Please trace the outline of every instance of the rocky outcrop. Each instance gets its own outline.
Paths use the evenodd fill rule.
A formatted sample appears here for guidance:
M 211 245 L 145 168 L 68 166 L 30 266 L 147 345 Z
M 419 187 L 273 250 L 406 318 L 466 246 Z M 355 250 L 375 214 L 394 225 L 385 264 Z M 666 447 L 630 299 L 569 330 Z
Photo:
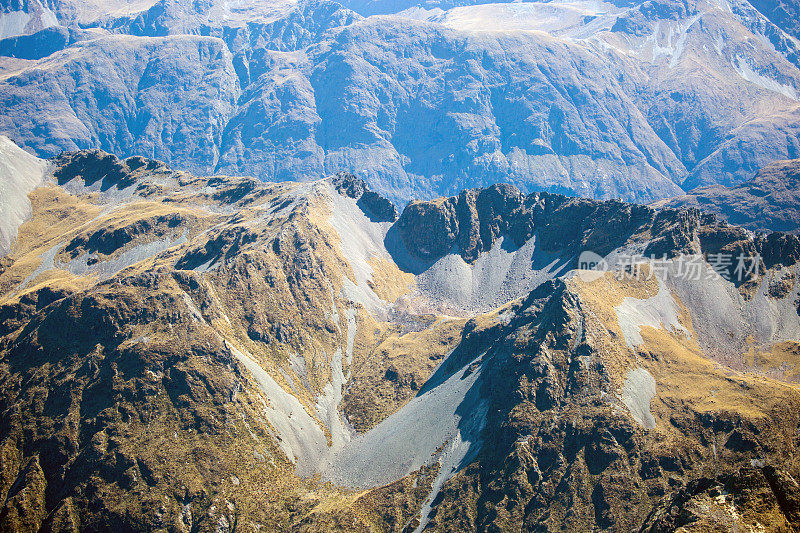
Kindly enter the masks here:
M 144 235 L 160 238 L 170 234 L 173 229 L 183 224 L 186 220 L 179 214 L 166 214 L 139 220 L 134 223 L 115 228 L 104 228 L 89 234 L 81 234 L 72 239 L 63 250 L 73 259 L 84 253 L 99 253 L 105 255 L 110 255 L 119 250 L 138 237 Z
M 503 184 L 481 189 L 465 190 L 457 196 L 426 202 L 413 202 L 406 207 L 396 225 L 408 250 L 417 257 L 426 260 L 437 259 L 451 251 L 459 254 L 468 262 L 474 262 L 480 254 L 489 250 L 502 236 L 512 247 L 518 247 L 536 235 L 544 250 L 557 251 L 585 246 L 607 253 L 650 220 L 655 213 L 646 207 L 615 202 L 600 202 L 547 193 L 522 194 L 515 186 Z
M 52 160 L 56 167 L 53 174 L 59 184 L 62 185 L 77 179 L 87 186 L 91 186 L 99 182 L 100 186 L 105 189 L 115 186 L 121 189 L 129 186 L 135 183 L 134 171 L 149 171 L 166 167 L 163 163 L 137 156 L 122 160 L 113 155 L 100 150 L 88 150 L 76 152 L 67 152 L 60 154 Z
M 651 512 L 639 530 L 643 533 L 652 533 L 669 530 L 677 530 L 683 527 L 728 529 L 736 521 L 731 511 L 748 514 L 755 512 L 771 512 L 782 518 L 790 526 L 798 523 L 797 504 L 800 498 L 800 485 L 786 472 L 771 465 L 760 467 L 756 464 L 742 468 L 735 472 L 714 478 L 703 477 L 693 481 L 686 487 L 678 491 Z
M 746 229 L 726 223 L 712 214 L 704 214 L 695 208 L 681 209 L 665 208 L 657 211 L 649 207 L 615 201 L 601 202 L 546 193 L 524 194 L 511 185 L 497 185 L 487 188 L 464 191 L 458 196 L 426 202 L 413 202 L 406 207 L 396 225 L 407 250 L 414 256 L 425 261 L 434 261 L 449 253 L 457 253 L 468 263 L 474 262 L 480 254 L 489 251 L 503 237 L 503 246 L 520 247 L 534 236 L 544 251 L 576 256 L 585 251 L 592 251 L 602 256 L 627 244 L 644 246 L 642 255 L 653 258 L 672 258 L 682 255 L 706 255 L 726 254 L 734 258 L 743 254 L 748 257 L 760 256 L 764 263 L 760 271 L 778 265 L 792 266 L 800 260 L 800 237 L 784 233 L 754 234 Z M 732 272 L 736 267 L 735 263 L 729 267 Z
M 370 189 L 367 183 L 351 174 L 341 173 L 334 177 L 332 182 L 335 188 L 338 192 L 356 200 L 358 205 L 373 222 L 395 222 L 398 218 L 398 211 L 394 204 L 389 200 Z
M 703 220 L 699 211 L 690 209 L 688 210 L 664 210 L 656 214 L 651 229 L 653 236 L 644 252 L 644 255 L 654 257 L 674 257 L 681 254 L 695 254 L 701 252 L 700 245 L 697 240 L 696 233 L 698 229 L 702 224 Z

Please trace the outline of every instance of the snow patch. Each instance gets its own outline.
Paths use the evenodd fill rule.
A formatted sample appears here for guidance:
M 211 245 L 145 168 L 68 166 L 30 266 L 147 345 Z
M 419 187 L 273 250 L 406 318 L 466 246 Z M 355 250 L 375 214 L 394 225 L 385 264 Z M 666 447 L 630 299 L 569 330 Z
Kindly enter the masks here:
M 445 12 L 440 9 L 427 10 L 417 7 L 400 12 L 400 16 L 437 23 L 462 31 L 483 32 L 538 31 L 574 39 L 586 38 L 611 27 L 622 10 L 610 3 L 597 0 L 584 1 L 562 0 L 555 0 L 547 2 L 482 3 L 477 5 L 457 6 Z

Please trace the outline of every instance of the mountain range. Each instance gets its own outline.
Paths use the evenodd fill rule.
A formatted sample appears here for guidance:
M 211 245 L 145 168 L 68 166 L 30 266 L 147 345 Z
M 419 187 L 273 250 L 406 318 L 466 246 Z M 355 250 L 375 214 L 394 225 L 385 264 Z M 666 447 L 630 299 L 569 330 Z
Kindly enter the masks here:
M 199 177 L 142 157 L 119 158 L 101 151 L 78 151 L 43 162 L 3 139 L 0 165 L 23 216 L 1 218 L 5 242 L 0 277 L 0 529 L 12 531 L 352 531 L 555 530 L 710 531 L 739 529 L 790 531 L 800 520 L 798 345 L 800 337 L 800 237 L 781 233 L 757 234 L 700 212 L 520 191 L 503 183 L 432 201 L 414 201 L 401 211 L 354 176 L 345 174 L 309 182 L 264 183 L 251 178 Z M 743 272 L 722 256 L 760 259 Z M 635 266 L 629 258 L 658 257 Z M 585 260 L 604 257 L 600 269 Z
M 540 0 L 490 3 L 466 0 L 0 0 L 0 531 L 41 532 L 485 531 L 794 532 L 800 529 L 800 8 L 798 0 Z
M 763 2 L 739 0 L 541 1 L 518 3 L 351 1 L 190 2 L 185 0 L 95 2 L 76 0 L 4 0 L 0 5 L 0 131 L 40 157 L 51 157 L 63 150 L 100 148 L 123 157 L 142 155 L 200 175 L 220 173 L 251 176 L 264 181 L 311 181 L 345 171 L 364 179 L 372 189 L 401 205 L 414 198 L 429 199 L 499 182 L 511 183 L 527 193 L 542 190 L 596 198 L 652 202 L 705 185 L 739 186 L 772 161 L 799 158 L 798 119 L 800 78 L 795 1 Z

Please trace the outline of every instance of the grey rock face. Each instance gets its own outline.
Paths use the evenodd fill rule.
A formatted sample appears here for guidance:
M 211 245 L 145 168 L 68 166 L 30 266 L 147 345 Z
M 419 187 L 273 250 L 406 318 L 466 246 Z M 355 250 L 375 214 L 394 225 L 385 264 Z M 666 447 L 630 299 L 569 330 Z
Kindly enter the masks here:
M 397 223 L 399 233 L 409 253 L 423 260 L 434 260 L 452 251 L 460 254 L 466 262 L 474 262 L 481 253 L 489 251 L 501 237 L 510 237 L 510 246 L 521 246 L 535 235 L 542 250 L 549 252 L 570 250 L 576 255 L 585 248 L 604 254 L 621 245 L 632 235 L 649 226 L 656 215 L 652 208 L 615 201 L 603 202 L 548 193 L 523 194 L 515 187 L 507 185 L 495 185 L 484 189 L 463 190 L 458 196 L 430 201 L 411 202 L 404 210 Z M 696 227 L 686 230 L 691 233 Z
M 333 182 L 337 191 L 349 197 L 357 200 L 357 204 L 373 222 L 395 222 L 398 218 L 399 214 L 396 207 L 392 202 L 370 189 L 366 182 L 350 174 L 345 174 L 341 173 L 334 178 Z
M 742 1 L 530 2 L 511 6 L 465 2 L 431 2 L 416 10 L 404 2 L 347 3 L 365 16 L 377 12 L 401 14 L 368 18 L 332 1 L 257 4 L 164 0 L 102 13 L 89 0 L 50 2 L 47 8 L 64 28 L 11 27 L 0 51 L 0 101 L 6 111 L 0 119 L 0 130 L 41 156 L 52 156 L 64 149 L 99 148 L 125 156 L 142 154 L 197 173 L 246 174 L 263 180 L 314 179 L 340 172 L 354 173 L 395 202 L 453 194 L 465 188 L 506 181 L 526 192 L 537 190 L 648 202 L 681 194 L 682 189 L 717 183 L 731 185 L 743 182 L 770 161 L 800 156 L 798 47 L 783 19 L 771 10 Z M 29 14 L 32 4 L 3 7 L 15 17 Z

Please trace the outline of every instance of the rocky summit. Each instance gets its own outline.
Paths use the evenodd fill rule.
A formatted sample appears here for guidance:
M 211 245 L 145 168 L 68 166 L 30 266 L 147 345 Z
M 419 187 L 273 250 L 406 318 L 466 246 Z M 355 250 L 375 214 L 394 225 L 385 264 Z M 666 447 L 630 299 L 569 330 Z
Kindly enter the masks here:
M 68 152 L 44 162 L 0 138 L 2 260 L 0 264 L 0 528 L 4 531 L 733 531 L 795 531 L 800 521 L 800 282 L 800 238 L 790 233 L 757 233 L 693 208 L 662 208 L 541 193 L 526 194 L 510 184 L 461 191 L 455 196 L 411 203 L 400 212 L 359 177 L 343 173 L 316 181 L 268 183 L 253 178 L 194 175 L 144 157 L 120 158 L 99 150 Z
M 648 204 L 703 186 L 739 186 L 773 161 L 798 158 L 800 66 L 797 0 L 561 0 L 487 3 L 474 0 L 341 0 L 190 1 L 186 0 L 2 0 L 0 8 L 0 132 L 39 157 L 53 157 L 63 150 L 102 149 L 124 157 L 142 155 L 200 175 L 223 173 L 249 176 L 266 181 L 313 181 L 341 172 L 356 174 L 376 192 L 400 205 L 416 198 L 429 199 L 495 183 L 511 183 L 526 193 L 544 191 L 602 199 L 619 198 Z

